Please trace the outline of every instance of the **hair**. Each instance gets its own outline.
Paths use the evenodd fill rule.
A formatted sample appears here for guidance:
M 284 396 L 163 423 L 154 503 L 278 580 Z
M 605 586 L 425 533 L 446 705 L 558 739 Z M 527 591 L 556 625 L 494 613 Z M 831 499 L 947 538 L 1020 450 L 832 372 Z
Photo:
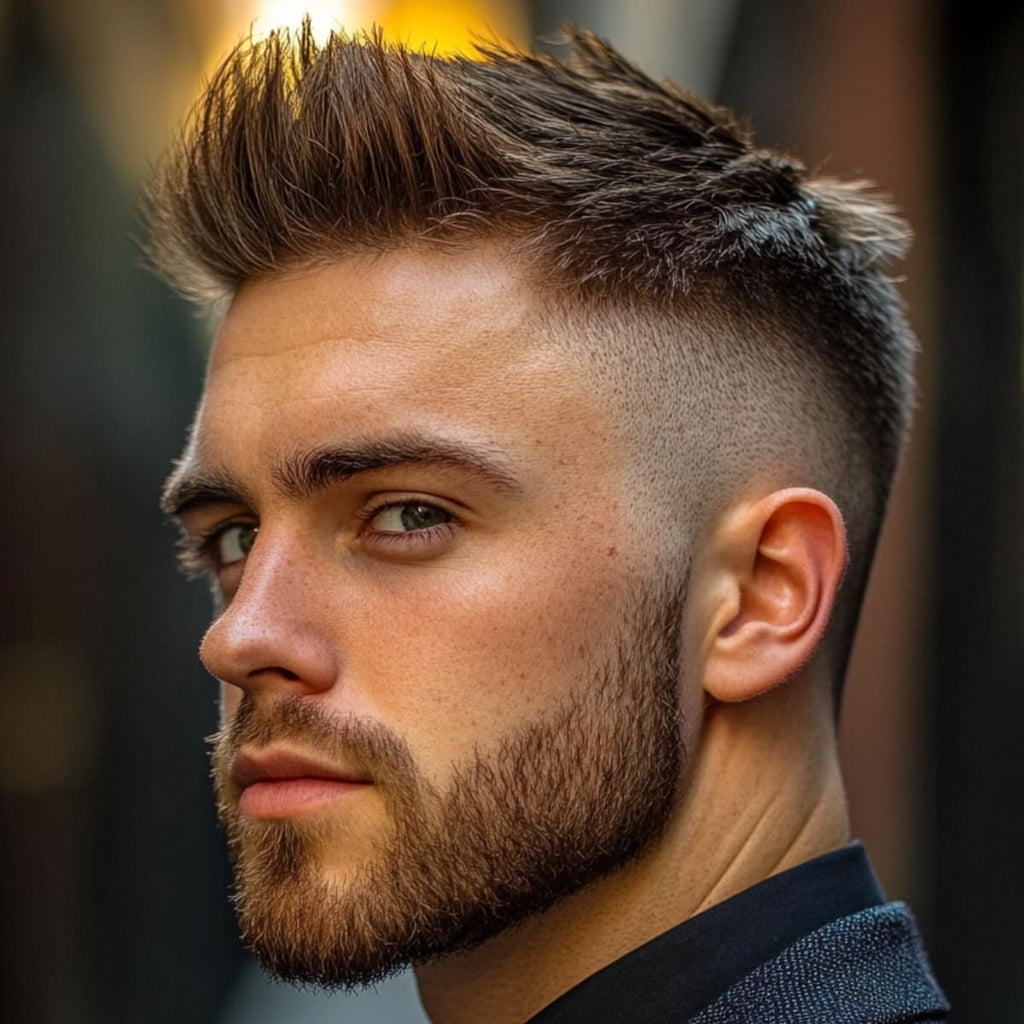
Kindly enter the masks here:
M 638 461 L 652 464 L 663 481 L 704 495 L 709 508 L 751 475 L 823 487 L 837 499 L 850 531 L 851 563 L 838 620 L 837 673 L 842 676 L 876 538 L 911 415 L 914 342 L 886 266 L 906 250 L 908 227 L 865 185 L 812 176 L 797 160 L 759 147 L 732 115 L 667 82 L 654 81 L 589 32 L 567 29 L 567 60 L 481 43 L 477 60 L 413 52 L 374 33 L 353 37 L 337 33 L 318 47 L 307 22 L 297 34 L 280 31 L 259 42 L 245 41 L 221 64 L 148 192 L 152 263 L 180 292 L 203 305 L 228 299 L 242 284 L 299 267 L 408 246 L 470 246 L 498 238 L 532 275 L 555 323 L 572 326 L 573 347 L 633 403 L 631 421 L 646 404 L 663 429 L 638 433 Z M 718 434 L 695 426 L 694 416 L 718 423 Z M 689 431 L 682 453 L 678 430 Z

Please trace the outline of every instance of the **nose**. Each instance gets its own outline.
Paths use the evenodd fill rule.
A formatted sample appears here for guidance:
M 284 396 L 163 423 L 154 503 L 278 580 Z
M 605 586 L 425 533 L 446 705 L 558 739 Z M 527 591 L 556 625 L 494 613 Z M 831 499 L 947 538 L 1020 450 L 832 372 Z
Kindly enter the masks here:
M 209 628 L 200 645 L 200 659 L 208 671 L 219 680 L 247 691 L 274 690 L 298 695 L 329 690 L 339 676 L 340 660 L 338 650 L 323 622 L 324 599 L 312 583 L 316 575 L 314 567 L 297 550 L 273 545 L 269 536 L 263 534 L 248 556 L 237 591 Z

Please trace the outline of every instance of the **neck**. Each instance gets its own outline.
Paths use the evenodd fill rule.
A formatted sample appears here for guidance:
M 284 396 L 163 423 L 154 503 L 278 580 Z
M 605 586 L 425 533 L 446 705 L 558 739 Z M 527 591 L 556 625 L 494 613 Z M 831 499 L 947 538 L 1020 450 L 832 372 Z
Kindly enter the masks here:
M 681 784 L 681 796 L 661 838 L 637 860 L 482 945 L 423 966 L 416 971 L 424 1007 L 434 1024 L 522 1024 L 554 999 L 602 967 L 694 915 L 771 876 L 842 845 L 850 836 L 829 711 L 810 678 L 796 678 L 773 692 L 743 704 L 716 704 L 708 708 Z

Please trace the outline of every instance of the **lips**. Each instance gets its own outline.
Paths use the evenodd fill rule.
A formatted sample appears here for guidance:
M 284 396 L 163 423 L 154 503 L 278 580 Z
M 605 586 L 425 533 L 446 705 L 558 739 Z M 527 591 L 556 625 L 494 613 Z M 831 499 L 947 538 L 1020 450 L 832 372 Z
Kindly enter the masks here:
M 372 781 L 365 774 L 352 769 L 330 766 L 302 756 L 282 751 L 267 751 L 257 754 L 239 753 L 233 762 L 232 778 L 241 789 L 238 804 L 239 811 L 247 817 L 268 818 L 289 817 L 318 809 L 370 786 Z
M 232 778 L 242 789 L 257 782 L 305 778 L 313 778 L 354 783 L 365 783 L 371 781 L 364 773 L 325 765 L 302 756 L 283 751 L 272 751 L 259 754 L 238 753 L 233 763 Z

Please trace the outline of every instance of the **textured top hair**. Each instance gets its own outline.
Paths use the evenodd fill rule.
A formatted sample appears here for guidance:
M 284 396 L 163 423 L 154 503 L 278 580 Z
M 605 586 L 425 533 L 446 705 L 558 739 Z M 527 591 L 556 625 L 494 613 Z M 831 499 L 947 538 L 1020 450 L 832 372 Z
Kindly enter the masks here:
M 628 291 L 663 302 L 686 293 L 696 279 L 767 260 L 817 270 L 838 259 L 852 274 L 903 253 L 906 226 L 855 185 L 808 179 L 802 164 L 756 147 L 730 114 L 671 84 L 653 81 L 589 32 L 569 30 L 572 51 L 567 62 L 481 44 L 480 60 L 415 53 L 373 34 L 354 39 L 335 33 L 319 48 L 307 23 L 295 38 L 283 30 L 260 42 L 245 41 L 222 64 L 149 192 L 153 263 L 178 290 L 201 303 L 230 295 L 241 283 L 299 264 L 424 238 L 444 241 L 501 232 L 517 240 L 517 251 L 537 259 L 546 277 L 583 290 Z
M 487 44 L 479 47 L 479 60 L 412 52 L 373 33 L 353 38 L 336 33 L 318 47 L 307 23 L 299 33 L 277 32 L 260 42 L 243 41 L 218 70 L 148 191 L 152 262 L 175 287 L 201 304 L 225 299 L 244 283 L 294 268 L 406 245 L 471 245 L 487 238 L 502 239 L 557 308 L 625 311 L 667 326 L 689 317 L 723 339 L 712 359 L 738 373 L 743 366 L 768 383 L 797 380 L 827 408 L 811 422 L 799 411 L 791 418 L 809 446 L 820 438 L 832 467 L 865 467 L 844 489 L 858 540 L 854 590 L 863 582 L 910 416 L 914 343 L 885 266 L 904 252 L 908 227 L 862 184 L 811 177 L 800 162 L 759 147 L 730 114 L 669 83 L 653 81 L 588 31 L 569 29 L 566 61 Z M 777 429 L 782 415 L 765 397 L 765 429 Z

